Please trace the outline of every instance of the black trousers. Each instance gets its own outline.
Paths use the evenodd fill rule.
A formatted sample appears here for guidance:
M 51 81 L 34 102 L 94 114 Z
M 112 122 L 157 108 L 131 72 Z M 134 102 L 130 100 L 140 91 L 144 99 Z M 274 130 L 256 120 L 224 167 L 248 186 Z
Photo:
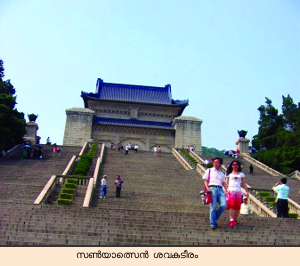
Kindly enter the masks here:
M 277 217 L 280 217 L 289 218 L 288 211 L 288 200 L 284 199 L 278 199 L 277 202 Z
M 122 187 L 116 187 L 116 197 L 119 198 L 120 198 L 121 191 Z

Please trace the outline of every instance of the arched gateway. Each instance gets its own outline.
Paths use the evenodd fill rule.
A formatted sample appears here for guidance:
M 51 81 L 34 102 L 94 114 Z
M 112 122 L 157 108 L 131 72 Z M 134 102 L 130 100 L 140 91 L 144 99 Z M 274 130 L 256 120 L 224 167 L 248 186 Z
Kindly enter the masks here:
M 104 83 L 102 79 L 98 79 L 95 93 L 90 93 L 82 92 L 81 95 L 84 101 L 84 108 L 72 108 L 66 110 L 67 117 L 64 136 L 63 145 L 70 146 L 79 146 L 92 138 L 96 141 L 105 143 L 109 148 L 111 143 L 116 144 L 120 143 L 124 144 L 129 142 L 133 145 L 137 143 L 141 150 L 150 151 L 154 145 L 162 146 L 162 152 L 171 152 L 172 148 L 193 145 L 197 153 L 202 154 L 201 131 L 202 120 L 194 117 L 186 117 L 181 115 L 188 104 L 188 100 L 181 101 L 172 99 L 171 86 L 160 87 L 133 85 L 108 83 Z

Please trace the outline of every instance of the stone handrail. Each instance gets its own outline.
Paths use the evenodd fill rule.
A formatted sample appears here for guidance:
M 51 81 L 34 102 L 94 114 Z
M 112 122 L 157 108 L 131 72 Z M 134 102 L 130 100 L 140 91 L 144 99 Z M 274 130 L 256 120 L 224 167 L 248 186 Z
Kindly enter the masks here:
M 300 172 L 297 170 L 295 171 L 288 176 L 298 179 L 299 181 L 300 179 Z
M 246 153 L 242 153 L 242 157 L 249 162 L 260 168 L 265 171 L 274 176 L 283 176 L 281 177 L 285 176 L 285 175 L 275 170 L 264 164 L 253 158 L 247 154 Z
M 203 164 L 204 164 L 204 160 L 194 152 L 190 150 L 190 155 L 199 162 Z
M 201 176 L 203 176 L 204 175 L 206 170 L 202 165 L 198 164 L 196 169 L 197 171 L 200 175 Z
M 85 143 L 81 150 L 79 154 L 79 156 L 82 156 L 85 152 L 88 147 L 88 142 L 85 142 Z
M 43 200 L 45 198 L 49 196 L 55 188 L 56 187 L 57 179 L 57 178 L 54 174 L 49 180 L 43 189 L 40 193 L 39 195 L 36 199 L 34 203 L 35 205 L 39 205 Z
M 10 157 L 14 155 L 15 153 L 19 151 L 19 146 L 20 148 L 21 144 L 19 144 L 9 150 L 7 152 L 8 157 Z
M 55 175 L 50 178 L 50 179 L 39 195 L 36 199 L 34 203 L 34 204 L 38 205 L 39 204 L 46 198 L 50 195 L 55 188 L 57 183 L 58 183 L 58 177 L 55 176 Z M 63 172 L 61 176 L 67 176 L 72 168 L 76 161 L 77 156 L 75 154 L 70 160 L 67 166 Z M 64 178 L 63 177 L 59 177 L 59 183 L 63 183 L 64 182 Z M 85 146 L 86 148 L 87 143 L 85 143 L 81 151 L 84 151 Z
M 100 155 L 97 160 L 97 161 L 94 172 L 93 178 L 90 179 L 89 182 L 85 196 L 84 200 L 83 207 L 89 207 L 93 196 L 94 190 L 96 186 L 98 177 L 99 175 L 100 166 L 103 159 L 104 152 L 105 148 L 105 144 L 104 143 L 100 144 L 102 145 Z
M 175 151 L 177 150 L 173 148 L 172 152 L 175 157 L 183 166 L 186 170 L 191 170 L 193 169 L 186 161 L 178 152 L 179 151 Z

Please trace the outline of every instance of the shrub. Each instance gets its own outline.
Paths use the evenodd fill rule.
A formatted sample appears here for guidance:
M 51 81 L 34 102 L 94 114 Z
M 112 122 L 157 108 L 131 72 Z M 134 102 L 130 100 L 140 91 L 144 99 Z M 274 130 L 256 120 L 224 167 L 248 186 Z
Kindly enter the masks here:
M 71 184 L 77 184 L 78 183 L 78 179 L 74 178 L 68 178 L 66 183 Z
M 71 205 L 72 201 L 72 200 L 67 199 L 63 199 L 59 198 L 60 199 L 57 199 L 56 203 L 57 201 L 57 205 Z
M 268 192 L 258 192 L 256 193 L 257 197 L 265 197 L 270 196 L 270 193 Z
M 64 187 L 70 189 L 76 189 L 77 188 L 77 184 L 69 183 L 65 183 Z
M 73 198 L 73 194 L 64 193 L 60 193 L 59 196 L 59 198 L 64 199 L 68 199 L 72 200 Z
M 195 166 L 197 166 L 198 162 L 198 161 L 189 154 L 190 153 L 185 150 L 186 149 L 181 149 L 180 152 L 187 158 L 189 162 Z
M 86 169 L 80 167 L 78 168 L 76 167 L 74 171 L 74 175 L 85 176 L 87 173 Z
M 212 162 L 208 162 L 210 163 L 206 164 L 207 169 L 208 168 L 212 168 L 213 167 L 213 163 Z
M 76 190 L 74 189 L 63 188 L 62 191 L 62 193 L 65 193 L 74 195 Z
M 263 197 L 263 201 L 266 202 L 275 202 L 276 198 L 277 197 L 269 196 L 265 196 L 267 197 Z
M 299 219 L 297 218 L 299 217 L 298 213 L 289 213 L 289 218 Z
M 277 202 L 270 202 L 269 205 L 269 207 L 276 207 L 277 206 Z

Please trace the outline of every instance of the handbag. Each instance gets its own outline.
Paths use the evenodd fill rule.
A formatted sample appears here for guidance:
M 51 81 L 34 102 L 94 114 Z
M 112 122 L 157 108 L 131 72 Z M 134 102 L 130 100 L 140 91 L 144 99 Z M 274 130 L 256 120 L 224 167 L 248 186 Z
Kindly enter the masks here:
M 200 195 L 202 200 L 202 204 L 205 205 L 207 205 L 213 202 L 210 190 L 209 193 L 206 188 L 206 185 L 204 188 L 204 192 L 203 189 L 201 192 L 200 190 Z M 208 180 L 208 185 L 210 181 L 210 168 L 209 170 Z

